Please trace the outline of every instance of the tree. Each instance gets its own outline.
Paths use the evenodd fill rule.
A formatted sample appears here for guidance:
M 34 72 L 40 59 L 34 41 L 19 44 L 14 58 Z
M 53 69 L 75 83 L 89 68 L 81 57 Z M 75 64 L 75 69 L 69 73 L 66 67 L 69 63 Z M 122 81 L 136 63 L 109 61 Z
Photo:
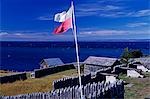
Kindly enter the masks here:
M 129 60 L 132 56 L 128 48 L 129 47 L 125 48 L 123 53 L 121 57 L 121 58 L 125 58 L 125 59 Z
M 133 60 L 129 59 L 132 58 L 138 58 L 143 56 L 143 52 L 142 54 L 141 50 L 130 50 L 127 48 L 125 48 L 121 57 L 121 63 L 126 64 L 127 68 L 130 62 L 131 63 Z
M 132 58 L 139 58 L 143 56 L 143 52 L 142 54 L 141 50 L 135 50 L 131 51 Z
M 128 66 L 129 62 L 130 64 L 129 60 L 131 57 L 132 56 L 128 48 L 129 47 L 125 48 L 121 57 L 121 63 L 125 64 L 128 68 Z

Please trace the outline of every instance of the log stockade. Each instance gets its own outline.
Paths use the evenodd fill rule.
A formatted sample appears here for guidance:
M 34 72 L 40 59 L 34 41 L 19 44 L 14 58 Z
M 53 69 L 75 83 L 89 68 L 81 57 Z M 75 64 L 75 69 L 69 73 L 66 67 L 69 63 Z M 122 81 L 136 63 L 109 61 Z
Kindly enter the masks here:
M 26 80 L 27 78 L 27 73 L 25 72 L 21 73 L 19 73 L 5 76 L 0 77 L 0 82 L 1 84 L 6 83 L 10 83 L 14 82 L 18 80 Z
M 56 73 L 67 70 L 74 69 L 75 69 L 74 65 L 72 64 L 66 64 L 58 66 L 53 66 L 48 68 L 40 69 L 38 69 L 34 71 L 35 73 L 35 78 L 38 78 L 46 76 L 52 74 Z
M 58 66 L 53 66 L 48 68 L 40 69 L 36 69 L 33 71 L 35 75 L 35 78 L 39 78 L 52 74 L 67 70 L 74 69 L 75 69 L 74 65 L 72 64 L 66 64 Z M 20 80 L 24 80 L 28 79 L 27 73 L 29 72 L 24 72 L 22 73 L 18 73 L 10 75 L 8 75 L 0 77 L 0 84 L 9 83 L 10 83 Z
M 108 82 L 108 83 L 103 82 L 93 83 L 89 83 L 84 86 L 82 86 L 82 90 L 84 94 L 84 98 L 87 99 L 92 99 L 109 98 L 110 99 L 114 98 L 123 99 L 124 97 L 124 84 L 122 80 L 118 80 L 112 83 Z M 0 96 L 1 99 L 79 99 L 80 97 L 79 85 L 71 87 L 69 87 L 53 90 L 49 92 L 47 92 L 41 93 L 43 92 L 36 93 L 26 94 L 22 94 L 14 96 Z

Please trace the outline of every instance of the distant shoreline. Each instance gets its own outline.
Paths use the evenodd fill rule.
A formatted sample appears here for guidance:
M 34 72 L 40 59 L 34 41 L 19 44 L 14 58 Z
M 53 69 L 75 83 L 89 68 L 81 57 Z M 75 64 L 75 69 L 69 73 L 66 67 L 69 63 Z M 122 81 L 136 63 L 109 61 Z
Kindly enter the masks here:
M 85 41 L 81 40 L 78 40 L 78 42 L 150 42 L 150 39 L 104 39 L 100 40 L 90 40 L 92 41 L 84 40 Z M 17 41 L 11 40 L 13 41 L 3 41 L 5 40 L 1 41 L 0 42 L 74 42 L 74 40 L 70 41 L 69 40 L 67 41 L 68 40 L 56 41 L 58 40 L 52 41 L 47 41 L 49 40 L 43 41 L 34 41 L 32 40 L 28 41 L 30 40 L 26 41 L 27 40 L 21 41 L 22 40 Z

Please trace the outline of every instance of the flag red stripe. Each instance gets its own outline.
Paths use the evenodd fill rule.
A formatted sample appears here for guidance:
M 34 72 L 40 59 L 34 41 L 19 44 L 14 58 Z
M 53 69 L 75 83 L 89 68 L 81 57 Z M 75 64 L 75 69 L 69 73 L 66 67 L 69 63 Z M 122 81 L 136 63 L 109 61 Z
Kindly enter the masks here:
M 61 24 L 61 25 L 54 30 L 54 34 L 58 34 L 66 32 L 68 29 L 72 28 L 72 18 L 70 18 L 66 20 L 62 23 Z

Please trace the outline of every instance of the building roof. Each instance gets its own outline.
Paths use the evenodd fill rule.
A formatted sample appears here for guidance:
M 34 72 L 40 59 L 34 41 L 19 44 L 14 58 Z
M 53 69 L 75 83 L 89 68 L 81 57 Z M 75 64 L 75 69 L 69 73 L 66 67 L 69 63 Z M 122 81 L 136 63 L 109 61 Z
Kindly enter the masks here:
M 64 64 L 60 58 L 49 58 L 47 59 L 43 59 L 42 62 L 45 61 L 47 65 L 51 66 L 62 65 Z
M 90 56 L 83 62 L 86 64 L 100 65 L 103 66 L 112 66 L 117 60 L 117 58 L 112 58 L 104 57 L 100 57 Z
M 135 63 L 136 62 L 139 62 L 145 66 L 146 68 L 150 69 L 150 57 L 143 57 L 141 58 L 134 58 Z

